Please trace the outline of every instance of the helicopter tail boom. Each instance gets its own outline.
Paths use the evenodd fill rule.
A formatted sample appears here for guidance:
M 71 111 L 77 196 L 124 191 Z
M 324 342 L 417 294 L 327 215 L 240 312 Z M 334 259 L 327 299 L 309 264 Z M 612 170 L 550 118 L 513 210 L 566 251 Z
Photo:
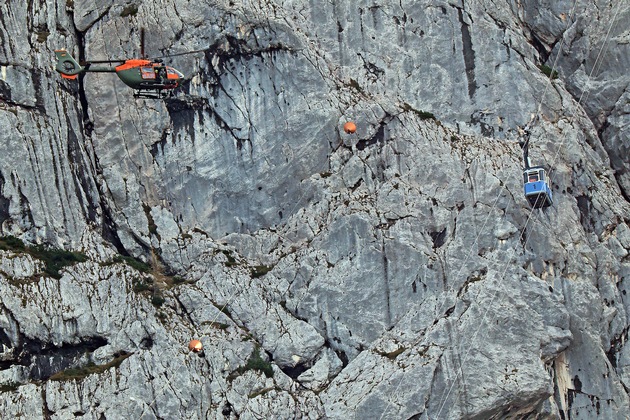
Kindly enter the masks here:
M 66 50 L 56 50 L 55 52 L 57 59 L 56 70 L 61 74 L 63 78 L 70 79 L 76 79 L 79 74 L 85 71 L 85 67 L 82 66 L 77 62 L 74 59 Z

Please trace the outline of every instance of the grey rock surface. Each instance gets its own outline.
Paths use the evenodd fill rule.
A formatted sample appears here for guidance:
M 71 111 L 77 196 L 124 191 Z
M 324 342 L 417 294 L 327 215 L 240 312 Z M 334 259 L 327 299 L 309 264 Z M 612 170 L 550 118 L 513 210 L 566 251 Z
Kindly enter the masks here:
M 0 374 L 0 418 L 332 418 L 625 418 L 630 406 L 630 313 L 628 112 L 630 4 L 600 1 L 516 2 L 432 0 L 419 2 L 341 1 L 78 1 L 0 3 Z M 75 81 L 62 79 L 54 70 L 54 49 L 65 48 L 81 61 L 140 57 L 140 28 L 145 28 L 145 51 L 149 57 L 177 54 L 166 60 L 187 76 L 174 97 L 162 100 L 134 99 L 132 90 L 110 73 L 89 73 Z M 530 128 L 530 159 L 549 169 L 555 204 L 544 210 L 532 210 L 522 195 L 522 130 Z M 195 354 L 187 349 L 190 339 L 201 339 L 205 351 Z M 356 122 L 356 134 L 343 132 L 344 122 Z

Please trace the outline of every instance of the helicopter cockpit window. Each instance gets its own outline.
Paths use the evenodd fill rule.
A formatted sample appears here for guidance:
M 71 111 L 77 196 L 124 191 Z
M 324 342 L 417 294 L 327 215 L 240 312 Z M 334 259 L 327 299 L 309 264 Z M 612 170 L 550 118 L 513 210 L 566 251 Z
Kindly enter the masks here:
M 155 79 L 156 75 L 155 75 L 153 67 L 141 67 L 141 75 L 142 79 Z
M 167 67 L 167 73 L 170 75 L 175 75 L 179 77 L 179 78 L 183 78 L 183 74 L 173 68 L 169 67 Z

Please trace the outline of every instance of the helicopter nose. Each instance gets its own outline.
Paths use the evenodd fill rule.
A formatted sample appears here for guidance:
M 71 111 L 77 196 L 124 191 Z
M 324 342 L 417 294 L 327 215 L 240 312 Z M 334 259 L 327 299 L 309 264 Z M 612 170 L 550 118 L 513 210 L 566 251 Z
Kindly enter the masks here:
M 179 80 L 184 79 L 184 75 L 182 73 L 175 69 L 171 67 L 167 67 L 167 69 L 168 79 L 175 80 Z

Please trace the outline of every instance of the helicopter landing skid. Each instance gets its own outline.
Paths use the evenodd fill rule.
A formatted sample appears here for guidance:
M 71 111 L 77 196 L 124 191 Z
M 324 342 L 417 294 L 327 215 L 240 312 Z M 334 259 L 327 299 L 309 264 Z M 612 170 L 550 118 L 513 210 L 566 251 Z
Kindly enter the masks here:
M 171 91 L 166 92 L 161 90 L 156 90 L 158 91 L 150 92 L 144 92 L 142 91 L 134 92 L 134 98 L 153 99 L 165 99 L 170 97 L 173 96 L 173 92 Z

